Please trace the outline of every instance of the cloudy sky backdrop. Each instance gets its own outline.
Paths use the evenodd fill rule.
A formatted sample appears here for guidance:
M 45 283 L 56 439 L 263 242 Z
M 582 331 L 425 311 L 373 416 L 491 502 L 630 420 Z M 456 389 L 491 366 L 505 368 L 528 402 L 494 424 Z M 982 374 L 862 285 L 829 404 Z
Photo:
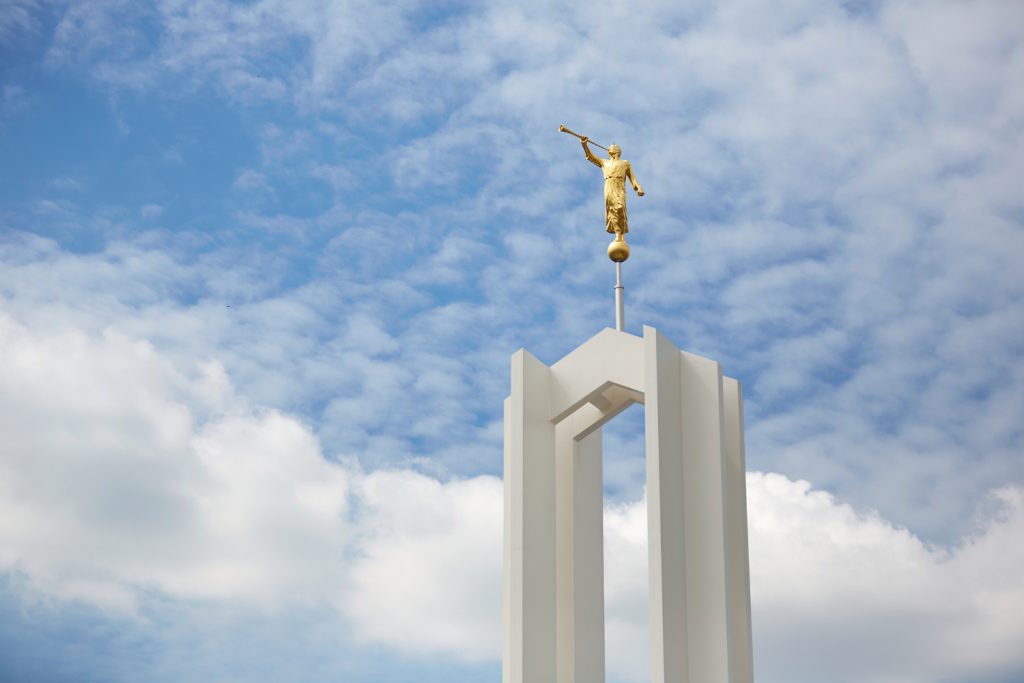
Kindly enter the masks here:
M 630 198 L 633 256 L 626 266 L 628 332 L 650 323 L 687 350 L 714 358 L 745 384 L 754 646 L 760 683 L 1021 683 L 1024 661 L 1024 4 L 1011 0 L 690 0 L 636 3 L 313 0 L 2 1 L 0 5 L 0 680 L 37 682 L 220 681 L 472 682 L 500 680 L 501 414 L 510 354 L 522 346 L 550 364 L 614 321 L 599 175 L 558 123 L 623 148 L 648 196 Z M 614 683 L 646 681 L 646 566 L 641 407 L 606 428 L 607 668 Z

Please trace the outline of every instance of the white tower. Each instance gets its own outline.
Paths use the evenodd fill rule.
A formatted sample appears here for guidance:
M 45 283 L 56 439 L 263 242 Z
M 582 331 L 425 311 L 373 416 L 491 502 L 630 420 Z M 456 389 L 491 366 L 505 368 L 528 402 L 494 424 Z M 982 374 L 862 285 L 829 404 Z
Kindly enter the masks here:
M 503 683 L 604 683 L 603 507 L 601 426 L 633 403 L 645 404 L 651 639 L 651 675 L 653 683 L 752 683 L 752 660 L 741 387 L 737 381 L 723 376 L 718 363 L 680 350 L 653 328 L 645 326 L 642 337 L 607 328 L 549 368 L 523 349 L 512 355 L 512 394 L 505 402 L 504 486 L 505 490 Z

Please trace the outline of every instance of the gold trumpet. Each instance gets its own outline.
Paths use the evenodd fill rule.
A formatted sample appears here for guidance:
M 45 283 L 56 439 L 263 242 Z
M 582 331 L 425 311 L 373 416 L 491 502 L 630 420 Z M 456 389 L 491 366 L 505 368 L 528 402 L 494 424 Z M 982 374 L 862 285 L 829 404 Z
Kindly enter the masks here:
M 598 147 L 607 151 L 608 151 L 608 148 L 593 141 L 569 129 L 563 125 L 559 125 L 559 131 L 569 134 Z

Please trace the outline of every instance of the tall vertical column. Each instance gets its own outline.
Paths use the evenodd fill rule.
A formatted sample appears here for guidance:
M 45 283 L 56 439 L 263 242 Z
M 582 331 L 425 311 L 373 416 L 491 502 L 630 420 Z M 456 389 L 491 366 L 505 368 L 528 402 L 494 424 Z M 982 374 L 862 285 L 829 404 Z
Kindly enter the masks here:
M 648 513 L 648 554 L 651 655 L 651 683 L 688 683 L 687 667 L 688 653 L 684 523 L 684 502 L 681 484 L 683 479 L 682 434 L 678 426 L 678 417 L 681 411 L 679 352 L 668 340 L 651 328 L 644 327 L 645 355 L 645 424 Z
M 731 652 L 733 683 L 753 683 L 753 665 L 750 592 L 749 581 L 749 562 L 746 494 L 746 477 L 743 426 L 743 400 L 741 384 L 735 379 L 723 378 L 724 415 L 725 419 L 726 508 L 728 588 L 729 592 L 729 639 Z
M 573 618 L 575 622 L 576 644 L 574 654 L 574 678 L 568 683 L 586 683 L 605 680 L 605 626 L 604 591 L 602 433 L 599 429 L 579 440 L 574 440 L 574 460 L 576 476 L 574 502 L 575 516 L 573 545 L 575 570 Z
M 683 435 L 683 488 L 686 549 L 689 652 L 690 680 L 732 682 L 727 624 L 729 609 L 726 561 L 724 437 L 722 374 L 717 362 L 681 351 L 682 411 L 679 422 Z
M 729 645 L 729 597 L 726 564 L 724 426 L 721 370 L 716 362 L 681 351 L 653 328 L 645 328 L 645 389 L 648 478 L 648 505 L 652 656 L 652 680 L 656 683 L 732 683 Z
M 507 604 L 504 651 L 506 656 L 503 673 L 505 683 L 556 683 L 556 601 L 555 456 L 555 428 L 548 413 L 550 369 L 523 349 L 512 356 L 512 390 L 508 403 L 505 437 L 505 592 Z
M 557 683 L 584 683 L 603 682 L 605 672 L 603 542 L 603 505 L 602 440 L 600 428 L 590 429 L 602 413 L 587 405 L 556 426 L 556 437 L 557 613 L 558 644 L 557 653 Z

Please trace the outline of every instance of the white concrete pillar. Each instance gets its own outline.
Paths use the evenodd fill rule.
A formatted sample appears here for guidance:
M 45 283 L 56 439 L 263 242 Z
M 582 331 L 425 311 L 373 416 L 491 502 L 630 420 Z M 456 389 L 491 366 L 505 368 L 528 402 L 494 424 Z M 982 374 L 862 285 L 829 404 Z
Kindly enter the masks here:
M 747 519 L 746 498 L 746 478 L 743 423 L 743 407 L 742 386 L 737 380 L 725 377 L 723 381 L 725 430 L 726 494 L 727 560 L 729 599 L 729 641 L 731 649 L 733 683 L 753 683 L 753 664 Z
M 603 542 L 603 505 L 602 442 L 600 429 L 584 432 L 592 424 L 581 424 L 583 415 L 595 411 L 582 410 L 558 424 L 556 431 L 557 486 L 556 493 L 557 532 L 556 537 L 557 577 L 558 683 L 587 683 L 604 680 L 605 666 Z
M 661 335 L 645 328 L 645 422 L 648 514 L 648 556 L 651 654 L 651 683 L 687 683 L 688 639 L 683 492 L 682 433 L 678 426 L 681 411 L 680 354 L 670 342 Z
M 512 391 L 508 403 L 506 427 L 505 492 L 505 593 L 508 601 L 504 673 L 506 683 L 556 683 L 556 641 L 555 618 L 556 600 L 555 511 L 555 425 L 551 422 L 548 409 L 550 369 L 523 349 L 512 356 Z
M 652 680 L 656 683 L 701 683 L 707 681 L 731 683 L 728 628 L 728 596 L 726 574 L 724 438 L 724 423 L 721 373 L 718 363 L 680 350 L 653 328 L 646 327 L 645 422 L 647 442 L 649 551 L 649 573 L 651 600 Z
M 647 457 L 652 680 L 658 683 L 751 683 L 752 677 L 741 389 L 736 381 L 722 377 L 718 363 L 680 350 L 654 329 L 645 326 L 643 339 L 607 328 L 549 368 L 523 350 L 512 358 L 512 393 L 505 405 L 505 618 L 503 682 L 508 683 L 603 683 L 604 675 L 603 504 L 600 427 L 634 402 L 646 403 L 645 418 Z

